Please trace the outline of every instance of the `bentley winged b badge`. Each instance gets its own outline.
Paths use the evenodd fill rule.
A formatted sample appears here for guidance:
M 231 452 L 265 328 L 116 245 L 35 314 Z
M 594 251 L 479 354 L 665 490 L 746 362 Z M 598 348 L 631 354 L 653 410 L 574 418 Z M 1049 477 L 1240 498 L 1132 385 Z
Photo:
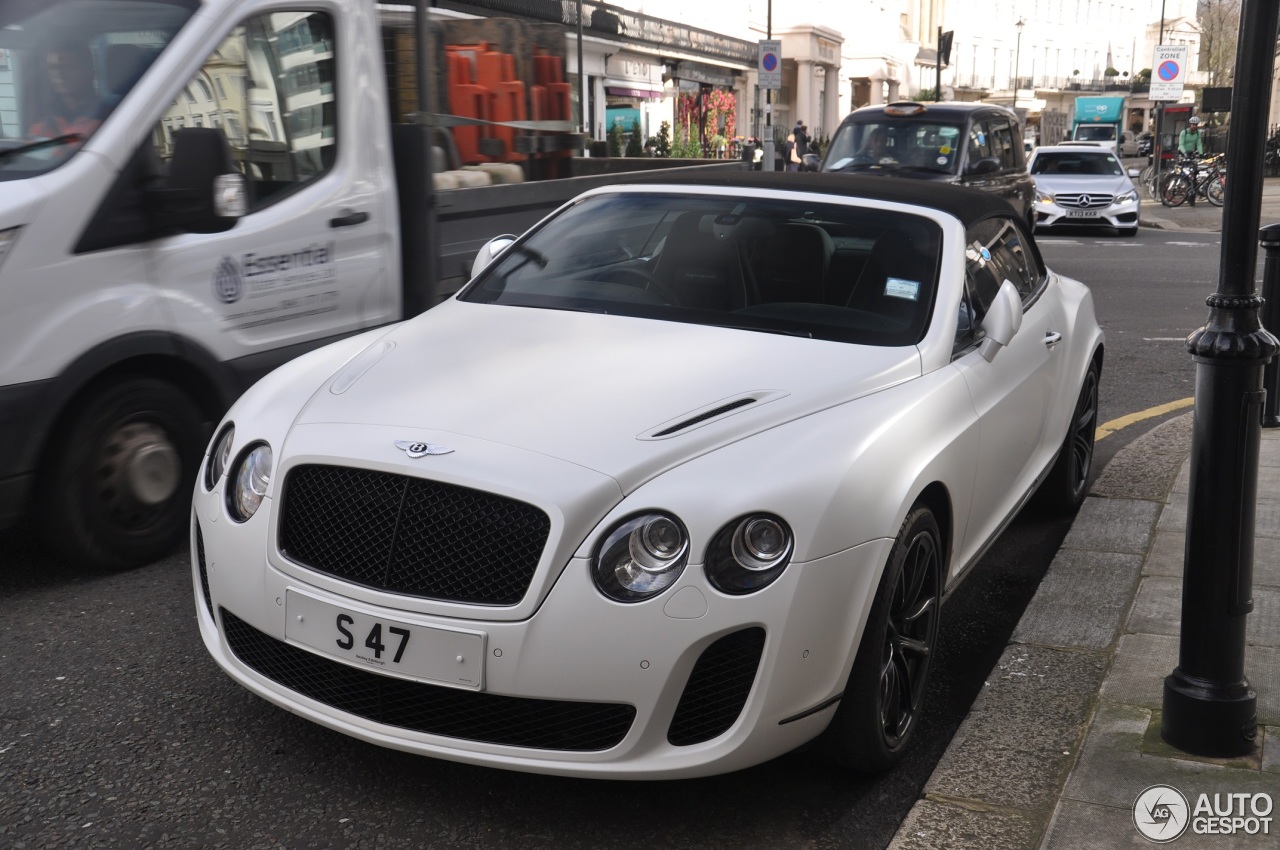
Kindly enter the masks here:
M 414 441 L 397 440 L 394 445 L 407 453 L 409 457 L 414 459 L 429 455 L 441 455 L 451 453 L 455 450 L 451 448 L 429 443 Z

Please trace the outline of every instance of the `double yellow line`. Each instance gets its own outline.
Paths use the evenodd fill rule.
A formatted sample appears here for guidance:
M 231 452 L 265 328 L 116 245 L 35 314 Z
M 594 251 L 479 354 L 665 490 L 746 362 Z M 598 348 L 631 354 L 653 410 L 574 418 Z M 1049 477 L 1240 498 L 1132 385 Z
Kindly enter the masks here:
M 1168 413 L 1193 406 L 1195 398 L 1185 398 L 1117 418 L 1098 426 L 1095 432 L 1095 441 L 1100 440 L 1121 429 L 1141 421 L 1161 416 Z

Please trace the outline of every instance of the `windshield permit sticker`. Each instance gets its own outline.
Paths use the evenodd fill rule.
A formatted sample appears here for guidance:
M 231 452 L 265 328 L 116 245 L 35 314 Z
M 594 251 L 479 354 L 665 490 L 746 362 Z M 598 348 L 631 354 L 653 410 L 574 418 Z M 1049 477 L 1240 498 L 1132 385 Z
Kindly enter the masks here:
M 844 157 L 833 163 L 829 170 L 837 170 L 852 162 L 852 157 Z
M 884 294 L 888 297 L 892 297 L 912 301 L 917 301 L 919 297 L 920 282 L 916 281 L 890 277 L 886 281 Z
M 938 156 L 936 160 L 938 165 L 946 165 L 948 162 L 948 156 Z
M 950 155 L 952 152 L 952 148 L 948 145 L 944 145 L 939 149 L 939 153 L 943 155 Z

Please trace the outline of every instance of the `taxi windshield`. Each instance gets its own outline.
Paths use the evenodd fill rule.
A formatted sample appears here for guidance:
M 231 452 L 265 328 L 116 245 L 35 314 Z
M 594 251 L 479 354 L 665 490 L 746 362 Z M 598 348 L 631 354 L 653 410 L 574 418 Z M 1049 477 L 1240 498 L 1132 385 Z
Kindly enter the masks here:
M 64 163 L 96 132 L 199 6 L 198 0 L 7 0 L 0 8 L 0 180 L 22 179 L 44 173 Z
M 840 128 L 832 142 L 823 167 L 827 171 L 917 171 L 956 174 L 960 160 L 959 147 L 962 125 L 958 123 L 940 123 L 936 121 L 895 118 L 847 124 Z

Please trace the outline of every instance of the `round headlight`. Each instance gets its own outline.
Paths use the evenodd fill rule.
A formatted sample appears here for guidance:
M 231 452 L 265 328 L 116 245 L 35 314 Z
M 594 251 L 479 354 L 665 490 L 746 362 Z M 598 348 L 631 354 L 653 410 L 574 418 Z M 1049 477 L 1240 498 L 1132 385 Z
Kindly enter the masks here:
M 705 568 L 707 576 L 713 586 L 724 593 L 740 595 L 756 591 L 768 585 L 779 577 L 789 562 L 793 547 L 793 535 L 784 521 L 774 515 L 758 514 L 737 519 L 729 523 L 716 534 L 708 548 Z
M 592 572 L 597 587 L 607 596 L 618 601 L 635 602 L 657 595 L 675 582 L 687 564 L 689 545 L 688 534 L 678 520 L 667 514 L 652 512 L 631 517 L 617 524 L 603 539 L 593 559 Z
M 264 443 L 257 443 L 241 454 L 233 471 L 233 482 L 227 496 L 230 513 L 238 521 L 246 521 L 255 514 L 267 492 L 272 469 L 272 452 L 269 446 Z
M 215 441 L 206 466 L 205 483 L 206 489 L 212 490 L 225 473 L 229 463 L 231 450 L 234 438 L 234 425 L 228 425 L 220 434 Z

